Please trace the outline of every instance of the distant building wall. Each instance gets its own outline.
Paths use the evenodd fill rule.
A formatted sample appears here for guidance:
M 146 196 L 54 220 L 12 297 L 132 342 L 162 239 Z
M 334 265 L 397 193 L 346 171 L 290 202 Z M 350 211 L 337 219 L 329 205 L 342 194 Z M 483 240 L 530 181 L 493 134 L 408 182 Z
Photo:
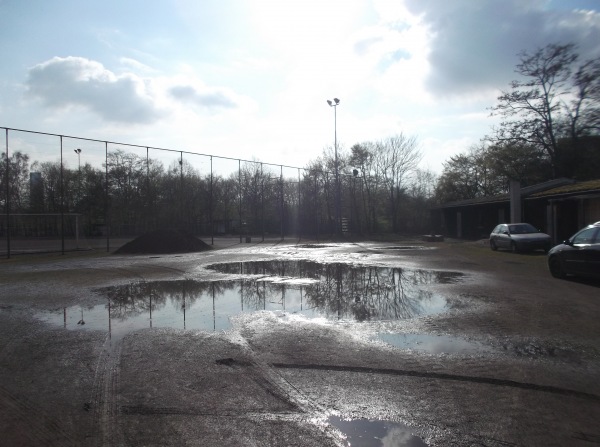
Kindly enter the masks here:
M 596 198 L 585 201 L 584 212 L 583 211 L 585 221 L 589 224 L 595 222 L 600 221 L 600 198 Z

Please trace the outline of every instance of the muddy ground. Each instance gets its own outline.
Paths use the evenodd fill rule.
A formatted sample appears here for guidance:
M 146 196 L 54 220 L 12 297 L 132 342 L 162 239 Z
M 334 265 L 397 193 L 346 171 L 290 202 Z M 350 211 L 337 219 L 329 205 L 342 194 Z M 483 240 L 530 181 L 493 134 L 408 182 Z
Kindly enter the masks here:
M 387 437 L 379 445 L 478 446 L 587 446 L 600 444 L 600 285 L 597 281 L 553 279 L 547 272 L 544 253 L 520 254 L 493 252 L 482 242 L 456 242 L 422 243 L 407 241 L 330 244 L 324 248 L 305 242 L 233 244 L 197 254 L 128 256 L 93 252 L 53 255 L 18 256 L 0 263 L 0 444 L 10 446 L 98 446 L 265 445 L 282 446 L 365 445 L 378 445 L 373 439 Z M 189 279 L 214 281 L 223 275 L 203 267 L 216 262 L 299 258 L 464 273 L 459 281 L 426 286 L 448 298 L 445 311 L 398 321 L 340 322 L 298 318 L 285 312 L 254 312 L 237 316 L 227 331 L 212 331 L 151 328 L 132 331 L 119 337 L 102 330 L 72 330 L 43 321 L 39 316 L 50 311 L 59 315 L 65 307 L 80 306 L 85 309 L 107 302 L 99 288 L 142 281 Z M 437 353 L 392 346 L 373 337 L 381 332 L 453 337 L 483 347 L 465 352 Z M 395 422 L 397 430 L 380 436 L 368 428 L 362 439 L 350 436 L 350 430 L 375 421 Z

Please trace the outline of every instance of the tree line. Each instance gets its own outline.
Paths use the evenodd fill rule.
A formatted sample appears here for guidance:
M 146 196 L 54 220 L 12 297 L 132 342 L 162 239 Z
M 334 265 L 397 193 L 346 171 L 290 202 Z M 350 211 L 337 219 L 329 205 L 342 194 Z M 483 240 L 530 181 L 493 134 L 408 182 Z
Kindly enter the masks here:
M 503 90 L 497 99 L 497 104 L 491 108 L 491 115 L 501 118 L 499 124 L 478 144 L 446 161 L 435 190 L 436 201 L 440 203 L 493 195 L 507 192 L 509 180 L 517 180 L 525 186 L 561 177 L 567 177 L 579 180 L 590 180 L 599 178 L 600 166 L 600 58 L 581 61 L 575 44 L 564 44 L 551 44 L 531 52 L 521 52 L 515 70 L 520 78 L 511 82 L 509 90 Z
M 79 213 L 87 236 L 99 236 L 108 230 L 112 236 L 130 236 L 161 228 L 181 228 L 198 235 L 220 234 L 326 236 L 337 233 L 336 228 L 363 235 L 376 233 L 422 231 L 427 227 L 428 205 L 433 193 L 435 175 L 417 169 L 421 155 L 415 138 L 399 134 L 379 141 L 356 144 L 348 152 L 341 148 L 338 155 L 338 177 L 332 148 L 324 149 L 323 154 L 304 168 L 298 170 L 298 177 L 283 176 L 283 171 L 259 161 L 240 161 L 238 169 L 228 175 L 215 172 L 202 173 L 182 157 L 167 166 L 157 160 L 120 149 L 109 151 L 101 168 L 86 163 L 73 170 L 58 162 L 32 161 L 24 152 L 3 153 L 0 163 L 0 204 L 12 214 Z M 341 222 L 336 222 L 336 204 L 338 187 Z M 40 234 L 47 230 L 40 228 Z

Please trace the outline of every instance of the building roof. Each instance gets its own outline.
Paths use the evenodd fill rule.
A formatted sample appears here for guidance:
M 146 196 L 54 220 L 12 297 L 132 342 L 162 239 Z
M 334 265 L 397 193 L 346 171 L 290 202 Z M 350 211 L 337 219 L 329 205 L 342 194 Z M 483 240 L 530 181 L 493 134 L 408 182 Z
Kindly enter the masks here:
M 553 190 L 562 187 L 567 187 L 573 185 L 575 181 L 567 178 L 561 178 L 521 188 L 521 197 L 525 198 L 536 195 L 548 190 Z M 480 205 L 492 203 L 510 202 L 510 195 L 508 193 L 492 196 L 481 197 L 446 203 L 432 208 L 436 209 L 462 207 L 474 205 Z
M 569 196 L 600 193 L 600 179 L 593 180 L 565 185 L 560 186 L 542 191 L 537 192 L 529 197 L 530 199 L 543 198 L 548 198 Z

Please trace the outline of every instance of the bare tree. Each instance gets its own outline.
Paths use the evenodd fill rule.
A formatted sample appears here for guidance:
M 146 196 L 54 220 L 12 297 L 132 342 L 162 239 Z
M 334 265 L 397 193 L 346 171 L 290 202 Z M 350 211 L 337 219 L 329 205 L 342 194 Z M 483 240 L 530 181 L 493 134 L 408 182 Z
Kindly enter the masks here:
M 498 98 L 499 103 L 492 109 L 492 115 L 500 116 L 503 120 L 495 130 L 491 140 L 497 143 L 513 143 L 529 145 L 543 150 L 549 158 L 553 171 L 553 177 L 558 175 L 559 141 L 560 136 L 569 136 L 574 139 L 598 130 L 599 107 L 598 96 L 600 73 L 600 63 L 598 59 L 584 63 L 574 72 L 574 65 L 579 57 L 573 44 L 560 45 L 551 44 L 532 53 L 524 52 L 520 53 L 520 61 L 515 70 L 524 79 L 512 81 L 510 91 L 503 91 Z
M 390 214 L 392 221 L 392 230 L 398 232 L 398 214 L 400 203 L 400 193 L 407 185 L 408 177 L 417 167 L 422 158 L 422 154 L 418 149 L 417 141 L 415 137 L 408 137 L 401 133 L 395 136 L 389 137 L 377 143 L 376 148 L 377 168 L 388 193 L 388 197 L 390 206 Z
M 576 89 L 576 93 L 568 108 L 569 118 L 569 131 L 571 139 L 575 139 L 592 134 L 598 134 L 600 131 L 600 59 L 590 60 L 581 65 L 574 75 L 574 85 Z
M 367 223 L 367 231 L 372 232 L 376 229 L 377 215 L 377 210 L 376 201 L 379 178 L 378 177 L 379 173 L 376 169 L 376 147 L 374 143 L 370 142 L 365 142 L 351 146 L 350 164 L 358 170 L 361 177 L 362 197 L 363 210 L 366 214 L 365 219 Z

